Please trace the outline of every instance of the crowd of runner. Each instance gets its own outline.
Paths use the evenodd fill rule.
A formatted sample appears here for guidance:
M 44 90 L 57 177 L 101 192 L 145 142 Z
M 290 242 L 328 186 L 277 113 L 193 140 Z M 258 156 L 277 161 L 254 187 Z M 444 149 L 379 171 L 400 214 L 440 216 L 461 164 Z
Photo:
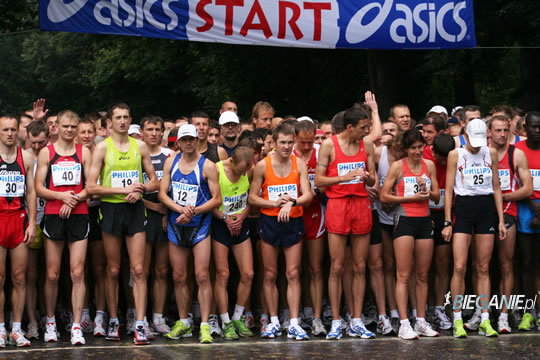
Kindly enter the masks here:
M 175 120 L 164 120 L 156 115 L 145 116 L 135 126 L 128 105 L 117 103 L 106 113 L 91 113 L 82 118 L 70 109 L 49 115 L 43 98 L 21 116 L 0 115 L 0 212 L 4 225 L 0 227 L 0 308 L 7 309 L 8 320 L 0 310 L 0 345 L 30 346 L 30 338 L 56 343 L 64 327 L 74 345 L 85 345 L 84 333 L 120 341 L 120 324 L 139 346 L 160 335 L 174 340 L 193 336 L 196 326 L 201 343 L 211 343 L 216 335 L 228 340 L 253 336 L 257 330 L 262 338 L 275 338 L 285 332 L 288 338 L 305 341 L 310 335 L 338 341 L 343 335 L 365 339 L 394 334 L 403 339 L 438 336 L 440 330 L 452 330 L 455 337 L 467 337 L 467 330 L 490 336 L 537 327 L 535 309 L 490 311 L 485 305 L 464 313 L 450 301 L 466 293 L 481 296 L 522 294 L 534 299 L 540 284 L 540 112 L 495 105 L 487 115 L 476 106 L 455 107 L 450 113 L 442 105 L 431 108 L 422 120 L 414 121 L 406 104 L 393 105 L 388 118 L 382 121 L 374 94 L 366 92 L 364 101 L 336 114 L 331 121 L 318 121 L 306 116 L 277 117 L 271 104 L 261 101 L 253 106 L 251 120 L 240 122 L 235 102 L 223 102 L 217 122 L 201 110 Z

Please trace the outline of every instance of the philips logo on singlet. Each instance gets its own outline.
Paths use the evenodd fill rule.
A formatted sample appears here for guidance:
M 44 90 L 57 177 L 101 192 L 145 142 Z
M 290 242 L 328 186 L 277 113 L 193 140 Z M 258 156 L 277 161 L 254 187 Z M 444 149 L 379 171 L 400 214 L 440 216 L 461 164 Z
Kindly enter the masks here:
M 128 179 L 139 176 L 139 172 L 136 170 L 134 171 L 122 171 L 124 172 L 118 171 L 112 172 L 112 174 L 111 175 L 114 180 L 115 178 L 122 179 Z
M 365 165 L 364 162 L 350 162 L 348 163 L 339 163 L 337 169 L 338 167 L 338 172 L 348 171 L 349 172 L 354 170 L 358 168 L 363 169 L 364 169 Z
M 24 180 L 24 176 L 19 174 L 0 174 L 0 181 L 9 182 L 23 182 Z
M 463 175 L 478 175 L 491 173 L 491 168 L 486 167 L 483 167 L 479 168 L 467 168 L 463 169 Z
M 297 191 L 297 187 L 296 184 L 292 184 L 288 185 L 274 185 L 270 187 L 268 187 L 268 192 L 271 193 L 287 193 L 292 191 L 296 192 Z
M 510 170 L 508 169 L 500 169 L 499 171 L 499 175 L 500 177 L 503 176 L 510 176 Z
M 538 170 L 530 169 L 531 176 L 534 177 L 540 177 L 540 170 Z
M 241 194 L 243 195 L 228 196 L 224 196 L 224 202 L 228 202 L 232 203 L 234 202 L 238 202 L 244 199 L 245 199 L 247 194 Z

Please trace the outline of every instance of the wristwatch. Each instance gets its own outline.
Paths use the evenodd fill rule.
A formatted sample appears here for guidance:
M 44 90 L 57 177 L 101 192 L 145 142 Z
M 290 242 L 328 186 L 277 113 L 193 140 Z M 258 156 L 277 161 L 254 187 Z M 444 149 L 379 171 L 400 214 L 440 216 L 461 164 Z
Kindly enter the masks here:
M 292 201 L 292 207 L 296 206 L 297 202 L 296 198 L 295 200 L 294 198 Z
M 227 218 L 227 214 L 224 213 L 222 217 L 221 218 L 222 221 L 225 221 Z
M 449 221 L 445 220 L 443 224 L 443 227 L 451 226 L 453 225 L 451 221 Z

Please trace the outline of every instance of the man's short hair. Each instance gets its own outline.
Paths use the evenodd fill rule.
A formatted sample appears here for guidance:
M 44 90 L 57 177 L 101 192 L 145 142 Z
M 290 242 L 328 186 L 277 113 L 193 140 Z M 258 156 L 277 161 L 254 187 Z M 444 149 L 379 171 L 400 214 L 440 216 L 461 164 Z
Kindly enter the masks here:
M 271 104 L 265 101 L 258 101 L 254 106 L 252 110 L 252 118 L 257 118 L 259 117 L 259 113 L 263 110 L 265 110 L 275 113 L 274 109 Z
M 513 117 L 513 115 L 512 108 L 506 105 L 496 105 L 492 107 L 489 113 L 491 115 L 498 112 L 502 112 L 508 119 L 512 119 Z
M 129 111 L 131 115 L 130 107 L 125 103 L 118 103 L 111 106 L 112 107 L 108 110 L 107 117 L 110 119 L 112 119 L 113 113 L 115 109 L 120 109 L 127 110 Z
M 302 132 L 309 133 L 315 133 L 317 129 L 314 123 L 308 120 L 303 120 L 301 121 L 297 121 L 294 128 L 295 132 L 297 136 Z
M 343 128 L 346 129 L 349 124 L 355 127 L 357 126 L 360 120 L 369 120 L 370 116 L 370 111 L 368 111 L 364 108 L 360 108 L 356 107 L 353 106 L 345 111 L 343 117 Z
M 79 120 L 80 122 L 80 118 L 78 114 L 71 110 L 64 110 L 60 112 L 59 112 L 57 116 L 56 123 L 59 124 L 61 120 L 61 119 L 66 118 L 70 120 L 76 120 L 78 124 Z
M 29 134 L 30 134 L 35 137 L 39 136 L 42 131 L 48 139 L 49 135 L 49 129 L 45 122 L 41 120 L 38 121 L 33 121 L 26 127 L 28 135 Z
M 193 117 L 194 118 L 205 118 L 209 119 L 209 115 L 203 111 L 196 111 L 192 113 L 189 119 L 189 122 L 191 125 Z
M 480 111 L 480 107 L 476 105 L 467 105 L 463 107 L 459 113 L 459 119 L 461 122 L 465 122 L 466 120 L 466 112 Z
M 216 129 L 220 130 L 221 128 L 221 127 L 218 122 L 219 121 L 213 120 L 215 119 L 210 119 L 209 124 L 210 129 Z
M 247 147 L 252 149 L 258 153 L 260 153 L 262 149 L 263 144 L 259 143 L 257 140 L 258 136 L 254 132 L 249 130 L 246 130 L 240 135 L 239 140 L 237 147 Z
M 489 129 L 491 130 L 493 121 L 501 121 L 505 122 L 509 125 L 510 125 L 510 121 L 511 119 L 504 115 L 495 115 L 497 116 L 492 116 L 489 120 L 487 124 Z
M 448 124 L 444 117 L 439 114 L 435 113 L 431 113 L 426 116 L 422 122 L 422 126 L 427 125 L 432 125 L 435 127 L 435 131 L 438 133 L 441 131 L 445 130 L 448 128 Z
M 287 124 L 282 123 L 275 128 L 272 133 L 273 138 L 274 142 L 277 142 L 277 140 L 280 134 L 287 136 L 291 135 L 294 136 L 294 128 Z
M 434 138 L 433 143 L 433 152 L 441 156 L 446 157 L 447 157 L 449 152 L 452 151 L 455 147 L 455 141 L 453 137 L 451 135 L 447 134 L 439 134 Z
M 262 141 L 264 141 L 268 135 L 272 136 L 272 131 L 271 129 L 263 128 L 257 128 L 252 132 L 254 135 L 256 139 L 262 139 Z M 248 131 L 250 130 L 246 130 L 243 132 Z
M 535 118 L 540 119 L 540 112 L 538 111 L 529 111 L 525 118 L 525 123 L 526 125 L 530 125 L 530 124 L 534 117 Z
M 159 124 L 161 125 L 161 129 L 163 132 L 164 128 L 164 120 L 160 117 L 156 115 L 149 115 L 142 118 L 140 124 L 141 129 L 144 129 L 144 126 L 149 123 L 150 124 L 156 125 Z
M 398 108 L 410 108 L 407 105 L 403 104 L 396 104 L 392 106 L 389 111 L 389 117 L 392 117 L 392 119 L 395 115 L 395 109 Z
M 94 121 L 93 121 L 89 118 L 85 116 L 84 118 L 80 119 L 79 124 L 78 123 L 79 127 L 81 124 L 91 124 L 93 128 L 95 132 L 96 130 L 96 126 Z

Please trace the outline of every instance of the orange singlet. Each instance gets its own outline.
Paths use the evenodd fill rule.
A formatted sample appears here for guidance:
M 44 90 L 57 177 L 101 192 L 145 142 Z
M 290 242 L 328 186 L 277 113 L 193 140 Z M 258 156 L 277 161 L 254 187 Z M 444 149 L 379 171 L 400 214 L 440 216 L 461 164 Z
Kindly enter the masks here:
M 267 156 L 264 161 L 266 165 L 265 181 L 262 185 L 262 195 L 263 199 L 275 201 L 278 200 L 281 195 L 287 194 L 296 199 L 300 196 L 300 184 L 296 156 L 291 155 L 292 166 L 289 175 L 283 178 L 276 175 L 273 170 L 271 156 Z M 282 208 L 261 208 L 261 213 L 262 213 L 268 216 L 277 216 Z M 289 217 L 294 218 L 301 217 L 303 214 L 303 208 L 300 206 L 296 206 L 292 208 Z

